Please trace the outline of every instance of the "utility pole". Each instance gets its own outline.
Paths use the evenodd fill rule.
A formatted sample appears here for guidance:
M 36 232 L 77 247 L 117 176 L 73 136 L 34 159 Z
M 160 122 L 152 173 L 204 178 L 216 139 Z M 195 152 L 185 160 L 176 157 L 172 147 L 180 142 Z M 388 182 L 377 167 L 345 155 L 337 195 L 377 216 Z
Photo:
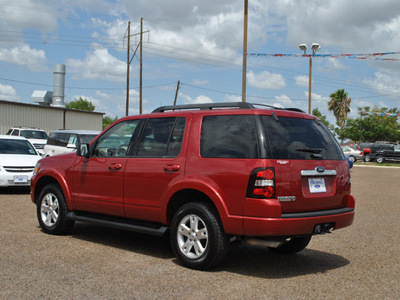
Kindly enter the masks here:
M 247 63 L 247 41 L 248 21 L 248 0 L 244 0 L 244 25 L 243 46 L 243 53 L 242 80 L 242 102 L 246 102 L 246 83 Z
M 130 21 L 128 22 L 127 35 L 128 40 L 127 51 L 127 83 L 126 100 L 126 116 L 128 116 L 129 112 L 129 83 L 130 65 Z
M 177 85 L 176 90 L 174 102 L 174 107 L 176 105 L 178 92 L 180 87 L 180 82 L 179 79 Z
M 142 114 L 142 84 L 143 80 L 142 80 L 143 58 L 142 46 L 143 44 L 143 34 L 145 33 L 149 33 L 150 31 L 151 30 L 143 31 L 143 18 L 141 18 L 140 32 L 135 34 L 130 35 L 130 22 L 128 22 L 128 27 L 127 32 L 124 37 L 128 39 L 127 60 L 127 84 L 126 107 L 126 116 L 128 116 L 129 110 L 129 79 L 130 65 L 132 61 L 135 56 L 137 57 L 136 53 L 139 48 L 140 51 L 139 63 L 140 65 L 140 74 L 139 101 L 139 113 Z M 130 37 L 133 36 L 138 36 L 136 35 L 140 35 L 140 41 L 135 50 L 131 59 L 130 55 Z
M 143 42 L 143 18 L 141 18 L 140 35 L 140 86 L 139 97 L 139 101 L 140 105 L 139 106 L 139 114 L 142 114 L 142 76 L 143 58 L 142 46 Z

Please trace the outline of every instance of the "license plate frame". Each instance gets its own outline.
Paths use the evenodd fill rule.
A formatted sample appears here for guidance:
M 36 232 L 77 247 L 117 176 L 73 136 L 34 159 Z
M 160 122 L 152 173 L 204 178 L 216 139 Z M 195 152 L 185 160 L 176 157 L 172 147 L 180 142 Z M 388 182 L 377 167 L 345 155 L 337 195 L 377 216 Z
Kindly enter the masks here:
M 325 179 L 321 177 L 322 178 L 316 178 L 312 177 L 314 178 L 308 178 L 309 188 L 310 193 L 326 193 L 327 191 L 325 181 Z

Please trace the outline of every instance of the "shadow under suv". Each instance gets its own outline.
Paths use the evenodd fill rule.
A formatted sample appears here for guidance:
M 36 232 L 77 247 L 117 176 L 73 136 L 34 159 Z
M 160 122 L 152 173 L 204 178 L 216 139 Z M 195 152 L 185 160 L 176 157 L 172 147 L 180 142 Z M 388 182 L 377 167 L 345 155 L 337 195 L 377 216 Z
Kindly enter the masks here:
M 161 107 L 150 114 L 125 117 L 115 122 L 89 144 L 81 144 L 77 152 L 42 159 L 37 165 L 31 186 L 31 197 L 37 208 L 38 221 L 44 232 L 52 234 L 62 234 L 68 232 L 76 221 L 87 222 L 162 236 L 169 235 L 173 251 L 183 266 L 196 269 L 210 268 L 222 263 L 231 242 L 241 240 L 250 244 L 263 245 L 278 253 L 293 253 L 303 250 L 314 235 L 322 234 L 351 225 L 354 217 L 355 198 L 350 194 L 351 184 L 349 166 L 339 146 L 329 131 L 319 119 L 295 109 L 282 109 L 271 107 L 256 108 L 256 104 L 238 102 Z

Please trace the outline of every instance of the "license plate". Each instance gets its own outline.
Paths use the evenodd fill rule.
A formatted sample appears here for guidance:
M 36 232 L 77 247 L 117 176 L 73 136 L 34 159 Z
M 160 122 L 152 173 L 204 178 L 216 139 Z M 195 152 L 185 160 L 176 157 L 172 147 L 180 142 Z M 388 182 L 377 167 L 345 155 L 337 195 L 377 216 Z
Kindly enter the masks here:
M 18 184 L 19 183 L 27 183 L 28 181 L 28 176 L 24 175 L 17 175 L 15 176 L 14 177 L 14 183 Z
M 308 179 L 309 185 L 310 193 L 322 193 L 326 192 L 326 187 L 324 178 L 310 178 Z

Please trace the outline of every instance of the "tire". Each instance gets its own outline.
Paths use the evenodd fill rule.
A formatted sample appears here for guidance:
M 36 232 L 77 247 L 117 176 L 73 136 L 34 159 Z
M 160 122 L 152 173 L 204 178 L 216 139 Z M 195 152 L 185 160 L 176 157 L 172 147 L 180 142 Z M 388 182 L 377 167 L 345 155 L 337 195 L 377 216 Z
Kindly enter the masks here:
M 56 184 L 49 184 L 43 188 L 37 200 L 37 217 L 40 225 L 43 231 L 49 234 L 59 235 L 68 233 L 72 228 L 74 221 L 68 220 L 67 215 L 68 209 L 64 197 L 63 193 L 60 187 Z
M 227 236 L 224 231 L 218 215 L 209 205 L 199 202 L 192 202 L 184 205 L 177 211 L 172 220 L 170 240 L 173 251 L 180 263 L 186 267 L 199 270 L 204 270 L 214 267 L 223 262 L 227 253 L 228 245 L 228 241 Z
M 375 157 L 377 158 L 376 159 L 377 163 L 383 163 L 385 159 L 384 158 L 383 156 L 379 155 Z
M 366 162 L 370 162 L 371 160 L 370 156 L 371 155 L 368 154 L 364 155 L 364 161 Z
M 283 254 L 293 254 L 301 251 L 305 249 L 309 243 L 311 239 L 311 236 L 307 236 L 305 237 L 291 238 L 291 239 L 280 246 L 281 247 L 275 248 L 268 248 L 272 251 L 276 253 Z
M 355 160 L 357 159 L 353 156 L 349 156 L 349 159 L 353 162 L 357 161 Z

